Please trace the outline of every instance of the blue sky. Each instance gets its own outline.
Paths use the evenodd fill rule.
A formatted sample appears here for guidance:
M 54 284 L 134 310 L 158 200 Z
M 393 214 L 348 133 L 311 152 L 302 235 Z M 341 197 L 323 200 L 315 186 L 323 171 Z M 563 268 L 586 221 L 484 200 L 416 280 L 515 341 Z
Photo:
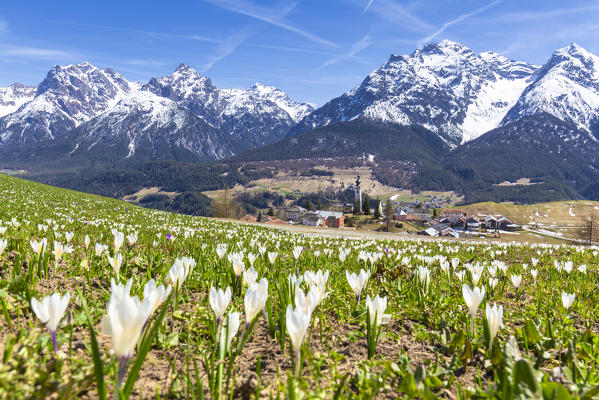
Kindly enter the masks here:
M 331 0 L 227 0 L 165 1 L 107 0 L 93 2 L 81 1 L 49 1 L 5 2 L 0 9 L 0 86 L 17 81 L 27 84 L 38 84 L 52 65 L 62 65 L 87 61 L 102 67 L 110 66 L 131 80 L 143 81 L 171 73 L 181 61 L 210 77 L 218 87 L 247 87 L 256 81 L 279 87 L 296 99 L 320 105 L 357 85 L 368 73 L 377 68 L 392 54 L 407 54 L 427 42 L 448 39 L 460 42 L 477 52 L 492 50 L 514 59 L 543 64 L 554 50 L 574 42 L 599 55 L 599 2 L 587 0 Z

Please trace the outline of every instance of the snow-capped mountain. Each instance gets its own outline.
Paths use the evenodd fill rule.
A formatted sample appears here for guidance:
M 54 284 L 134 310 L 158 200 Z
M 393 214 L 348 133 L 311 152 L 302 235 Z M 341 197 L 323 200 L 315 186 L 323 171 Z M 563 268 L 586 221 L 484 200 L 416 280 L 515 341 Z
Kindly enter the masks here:
M 29 88 L 16 84 L 0 90 L 0 138 L 0 151 L 13 152 L 21 146 L 28 146 L 29 150 L 37 143 L 46 148 L 75 149 L 74 156 L 106 145 L 114 149 L 114 153 L 129 159 L 140 159 L 142 154 L 150 160 L 170 157 L 192 159 L 218 159 L 230 156 L 246 148 L 276 141 L 286 135 L 289 129 L 312 110 L 311 106 L 295 102 L 279 89 L 257 84 L 246 90 L 216 88 L 208 78 L 202 76 L 191 68 L 181 64 L 173 74 L 159 79 L 153 79 L 146 85 L 130 82 L 110 68 L 103 70 L 86 62 L 76 65 L 54 66 L 37 88 Z M 181 154 L 194 154 L 188 157 Z M 116 144 L 124 146 L 122 150 Z
M 0 87 L 0 117 L 14 112 L 22 105 L 30 101 L 34 98 L 36 91 L 36 87 L 26 86 L 19 83 L 15 83 L 7 87 Z
M 438 44 L 430 44 L 407 55 L 394 55 L 379 69 L 371 73 L 359 86 L 328 103 L 305 118 L 292 130 L 292 134 L 337 122 L 361 118 L 403 125 L 421 125 L 435 132 L 452 147 L 472 139 L 497 126 L 515 103 L 537 69 L 534 65 L 510 60 L 492 52 L 477 54 L 461 44 L 445 40 Z
M 535 115 L 545 112 L 555 116 L 564 121 L 571 122 L 586 131 L 594 134 L 590 136 L 595 140 L 599 140 L 599 57 L 589 52 L 575 43 L 569 46 L 555 51 L 547 63 L 539 70 L 535 80 L 524 91 L 515 105 L 504 118 L 503 124 L 507 124 L 528 115 Z
M 86 62 L 77 65 L 55 66 L 48 73 L 46 77 L 38 86 L 34 98 L 21 106 L 17 111 L 0 118 L 0 144 L 20 144 L 33 143 L 45 139 L 54 139 L 63 135 L 80 124 L 94 117 L 108 108 L 113 106 L 121 99 L 127 96 L 132 89 L 126 79 L 110 68 L 102 70 Z
M 253 147 L 277 141 L 286 135 L 290 128 L 313 110 L 310 105 L 293 101 L 283 92 L 276 88 L 257 83 L 249 89 L 218 89 L 209 78 L 203 76 L 192 68 L 181 63 L 173 74 L 151 80 L 142 88 L 156 94 L 176 101 L 221 130 L 249 143 Z
M 68 142 L 73 143 L 72 156 L 84 155 L 88 158 L 99 158 L 115 160 L 127 160 L 144 161 L 164 159 L 172 159 L 184 161 L 219 159 L 233 155 L 244 148 L 236 139 L 228 135 L 223 135 L 215 128 L 194 114 L 188 109 L 167 98 L 161 97 L 147 91 L 136 91 L 92 120 L 82 124 L 68 134 Z

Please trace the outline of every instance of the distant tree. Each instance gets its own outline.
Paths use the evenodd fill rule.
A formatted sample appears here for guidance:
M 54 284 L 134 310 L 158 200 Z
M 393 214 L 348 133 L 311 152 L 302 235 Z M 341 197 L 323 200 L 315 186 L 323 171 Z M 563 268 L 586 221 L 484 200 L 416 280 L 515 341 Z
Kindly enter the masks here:
M 382 216 L 380 212 L 379 206 L 380 202 L 380 201 L 377 200 L 376 206 L 374 212 L 374 218 L 376 219 L 380 219 Z
M 416 206 L 415 207 L 416 209 L 420 209 L 423 208 L 423 204 L 421 202 L 417 202 Z
M 368 195 L 366 194 L 365 193 L 364 198 L 363 211 L 365 215 L 369 215 L 370 213 L 370 200 Z
M 580 223 L 579 227 L 576 233 L 576 237 L 583 242 L 588 245 L 592 245 L 594 242 L 599 241 L 599 225 L 597 225 L 596 218 L 594 214 L 582 219 Z
M 272 207 L 270 207 L 267 213 L 268 216 L 274 216 L 274 211 Z
M 262 215 L 262 211 L 259 211 L 257 219 L 257 222 L 261 222 L 263 217 Z
M 388 232 L 391 231 L 392 222 L 393 216 L 393 207 L 392 202 L 389 197 L 386 202 L 385 208 L 386 222 L 386 229 Z
M 438 212 L 436 208 L 434 208 L 432 213 L 432 217 L 435 218 L 438 216 Z
M 310 211 L 314 211 L 314 206 L 310 200 L 307 200 L 306 202 L 306 206 L 305 208 Z
M 355 216 L 359 216 L 360 214 L 360 209 L 359 200 L 356 200 L 354 206 L 354 210 L 353 212 Z
M 232 199 L 229 199 L 226 192 L 223 199 L 213 201 L 210 210 L 210 214 L 215 217 L 220 218 L 231 218 L 235 219 L 240 217 L 242 213 L 242 209 L 238 202 Z

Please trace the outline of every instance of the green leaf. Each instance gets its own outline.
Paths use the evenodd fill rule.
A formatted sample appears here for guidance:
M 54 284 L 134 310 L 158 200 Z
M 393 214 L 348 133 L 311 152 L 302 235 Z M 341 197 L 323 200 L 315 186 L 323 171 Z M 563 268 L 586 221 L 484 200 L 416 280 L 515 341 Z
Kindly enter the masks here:
M 86 302 L 84 298 L 80 296 L 81 301 L 84 311 L 86 319 L 90 332 L 91 341 L 92 355 L 94 366 L 94 370 L 95 378 L 97 386 L 98 397 L 102 400 L 106 399 L 105 385 L 104 380 L 104 366 L 101 357 L 94 327 L 90 317 Z
M 568 400 L 572 399 L 568 391 L 565 387 L 558 383 L 554 382 L 550 382 L 543 384 L 542 390 L 543 392 L 543 400 Z
M 536 325 L 530 320 L 528 320 L 525 325 L 524 328 L 524 332 L 528 341 L 528 343 L 533 344 L 535 344 L 543 340 L 543 337 L 539 331 Z
M 472 343 L 469 341 L 467 341 L 464 346 L 464 350 L 461 356 L 461 359 L 464 364 L 466 364 L 468 360 L 470 360 L 473 358 L 472 353 Z
M 452 341 L 450 342 L 449 347 L 455 349 L 462 347 L 464 345 L 466 338 L 465 332 L 463 331 L 464 330 L 456 332 L 456 333 Z
M 524 359 L 520 359 L 515 364 L 512 373 L 514 385 L 514 391 L 516 395 L 527 397 L 533 396 L 537 398 L 541 396 L 541 389 L 536 377 L 534 369 L 528 360 Z

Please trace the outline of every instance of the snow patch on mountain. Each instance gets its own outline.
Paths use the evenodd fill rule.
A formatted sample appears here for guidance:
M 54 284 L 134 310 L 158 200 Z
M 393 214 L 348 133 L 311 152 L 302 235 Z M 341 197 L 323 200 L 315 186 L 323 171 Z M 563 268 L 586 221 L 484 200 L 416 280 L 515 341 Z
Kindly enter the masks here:
M 507 124 L 528 115 L 534 115 L 546 112 L 568 122 L 572 122 L 580 128 L 596 135 L 590 135 L 595 141 L 599 132 L 599 57 L 589 52 L 573 42 L 570 46 L 555 51 L 550 59 L 539 71 L 535 80 L 522 94 L 517 102 L 504 119 L 502 123 Z
M 453 146 L 472 139 L 497 126 L 509 109 L 517 100 L 520 94 L 538 67 L 526 63 L 514 61 L 490 52 L 477 55 L 467 47 L 455 42 L 445 40 L 438 44 L 430 44 L 407 55 L 392 55 L 382 67 L 368 75 L 358 87 L 331 101 L 302 120 L 291 134 L 336 122 L 360 118 L 364 118 L 398 124 L 416 124 L 425 126 L 437 133 L 444 141 Z
M 36 91 L 36 87 L 27 86 L 17 83 L 15 83 L 7 87 L 0 87 L 0 117 L 1 117 L 14 112 L 20 107 L 34 98 Z

